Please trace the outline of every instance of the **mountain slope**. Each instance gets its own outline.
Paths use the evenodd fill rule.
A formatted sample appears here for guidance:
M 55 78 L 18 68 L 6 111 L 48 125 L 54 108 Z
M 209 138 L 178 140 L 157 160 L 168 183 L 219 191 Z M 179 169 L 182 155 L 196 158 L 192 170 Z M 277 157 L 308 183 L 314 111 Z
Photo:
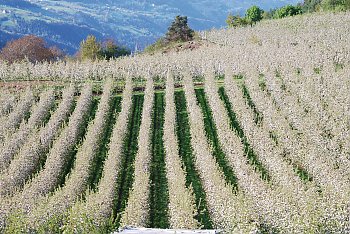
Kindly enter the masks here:
M 67 50 L 67 52 L 72 53 L 79 47 L 79 42 L 89 34 L 93 34 L 100 38 L 110 37 L 115 39 L 119 42 L 125 44 L 133 49 L 136 45 L 140 48 L 142 48 L 164 34 L 172 19 L 177 15 L 187 15 L 189 18 L 190 26 L 196 30 L 202 30 L 214 27 L 220 27 L 225 25 L 225 18 L 229 12 L 237 13 L 241 13 L 252 4 L 256 4 L 266 9 L 291 3 L 295 3 L 297 0 L 291 0 L 285 1 L 281 0 L 243 1 L 238 2 L 223 0 L 195 0 L 191 1 L 181 0 L 171 0 L 167 1 L 159 0 L 146 0 L 138 1 L 134 0 L 124 1 L 119 0 L 115 1 L 111 0 L 68 0 L 64 1 L 50 0 L 45 1 L 41 0 L 0 0 L 0 47 L 10 38 L 16 38 L 26 34 L 35 34 L 45 38 L 51 44 L 55 44 Z

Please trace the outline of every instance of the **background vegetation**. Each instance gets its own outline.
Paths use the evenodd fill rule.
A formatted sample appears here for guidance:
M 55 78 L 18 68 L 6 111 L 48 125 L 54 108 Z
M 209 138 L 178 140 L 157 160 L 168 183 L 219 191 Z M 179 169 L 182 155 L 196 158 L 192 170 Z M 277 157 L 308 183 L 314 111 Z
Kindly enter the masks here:
M 265 11 L 255 5 L 247 9 L 245 16 L 243 17 L 239 15 L 234 15 L 230 13 L 227 18 L 226 21 L 228 27 L 242 27 L 253 24 L 261 20 L 266 19 L 278 19 L 302 14 L 309 13 L 324 11 L 346 11 L 350 9 L 350 0 L 305 0 L 304 2 L 293 5 L 287 5 L 280 8 L 276 8 Z

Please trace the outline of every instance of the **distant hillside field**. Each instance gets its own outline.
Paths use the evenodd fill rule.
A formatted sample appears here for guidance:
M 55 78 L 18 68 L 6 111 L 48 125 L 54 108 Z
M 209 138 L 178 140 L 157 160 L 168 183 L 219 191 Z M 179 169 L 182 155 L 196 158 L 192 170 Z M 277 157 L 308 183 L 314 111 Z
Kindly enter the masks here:
M 251 27 L 201 32 L 201 46 L 188 50 L 160 52 L 153 55 L 144 54 L 108 61 L 82 62 L 72 61 L 31 64 L 26 62 L 10 64 L 0 63 L 0 233 L 109 233 L 128 226 L 167 229 L 200 229 L 219 230 L 223 233 L 347 233 L 350 229 L 350 143 L 350 12 L 312 14 L 261 22 Z
M 276 0 L 272 1 L 241 1 L 233 3 L 229 1 L 222 0 L 218 1 L 206 0 L 187 1 L 181 0 L 161 1 L 157 0 L 153 1 L 117 1 L 105 0 L 101 1 L 91 0 L 87 1 L 77 0 L 54 1 L 54 0 L 43 1 L 39 0 L 0 0 L 0 47 L 10 38 L 14 38 L 22 36 L 26 34 L 33 34 L 45 38 L 49 43 L 57 45 L 64 49 L 71 54 L 75 53 L 79 45 L 80 41 L 86 38 L 88 34 L 93 34 L 99 38 L 111 37 L 123 44 L 129 46 L 133 51 L 136 46 L 140 49 L 153 42 L 165 33 L 172 19 L 177 15 L 188 15 L 191 27 L 197 30 L 202 30 L 209 29 L 213 27 L 220 27 L 225 25 L 225 19 L 229 12 L 236 13 L 243 13 L 252 4 L 258 4 L 266 9 L 283 6 L 287 1 Z M 287 0 L 291 3 L 296 3 L 296 0 Z M 10 37 L 3 37 L 3 34 L 10 35 Z

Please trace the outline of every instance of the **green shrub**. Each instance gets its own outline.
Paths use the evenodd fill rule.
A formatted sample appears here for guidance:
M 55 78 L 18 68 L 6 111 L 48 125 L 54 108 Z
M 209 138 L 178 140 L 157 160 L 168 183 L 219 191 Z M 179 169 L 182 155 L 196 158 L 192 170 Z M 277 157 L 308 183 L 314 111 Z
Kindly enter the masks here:
M 276 10 L 273 16 L 273 18 L 275 18 L 277 19 L 292 16 L 300 14 L 302 14 L 302 10 L 300 6 L 286 5 L 288 6 L 285 6 Z
M 235 15 L 229 14 L 226 20 L 226 22 L 229 28 L 242 27 L 248 25 L 249 23 L 246 18 L 243 18 L 238 15 Z
M 245 19 L 251 24 L 255 23 L 259 21 L 263 18 L 263 10 L 257 6 L 255 5 L 247 9 Z

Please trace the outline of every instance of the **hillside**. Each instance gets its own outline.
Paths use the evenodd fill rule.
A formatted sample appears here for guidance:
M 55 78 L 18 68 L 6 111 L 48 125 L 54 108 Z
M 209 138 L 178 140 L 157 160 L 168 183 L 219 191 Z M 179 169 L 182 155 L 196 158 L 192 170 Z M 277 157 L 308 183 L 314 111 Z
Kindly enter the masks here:
M 0 63 L 0 232 L 9 233 L 23 232 L 66 233 L 110 233 L 129 226 L 142 228 L 204 230 L 220 230 L 224 233 L 347 233 L 350 228 L 350 158 L 350 79 L 350 12 L 334 13 L 328 12 L 262 21 L 251 27 L 204 31 L 201 35 L 200 48 L 171 50 L 166 53 L 142 54 L 109 61 L 71 61 L 32 64 L 27 62 L 10 64 Z
M 0 48 L 10 38 L 15 38 L 25 34 L 34 34 L 43 37 L 53 44 L 57 44 L 71 53 L 75 52 L 79 45 L 79 42 L 89 34 L 93 34 L 99 38 L 111 37 L 133 49 L 138 46 L 139 50 L 164 34 L 171 21 L 175 16 L 180 14 L 189 16 L 190 26 L 197 30 L 201 30 L 224 26 L 226 17 L 228 12 L 241 13 L 252 4 L 257 4 L 265 8 L 270 8 L 286 4 L 286 1 L 277 0 L 271 1 L 241 1 L 234 3 L 222 0 L 218 1 L 207 0 L 186 1 L 182 0 L 178 1 L 171 0 L 166 2 L 157 0 L 153 1 L 113 1 L 109 0 L 97 1 L 91 0 L 87 1 L 75 0 L 58 1 L 50 0 L 46 1 L 34 0 L 0 0 Z M 294 0 L 289 0 L 288 2 L 297 2 Z

